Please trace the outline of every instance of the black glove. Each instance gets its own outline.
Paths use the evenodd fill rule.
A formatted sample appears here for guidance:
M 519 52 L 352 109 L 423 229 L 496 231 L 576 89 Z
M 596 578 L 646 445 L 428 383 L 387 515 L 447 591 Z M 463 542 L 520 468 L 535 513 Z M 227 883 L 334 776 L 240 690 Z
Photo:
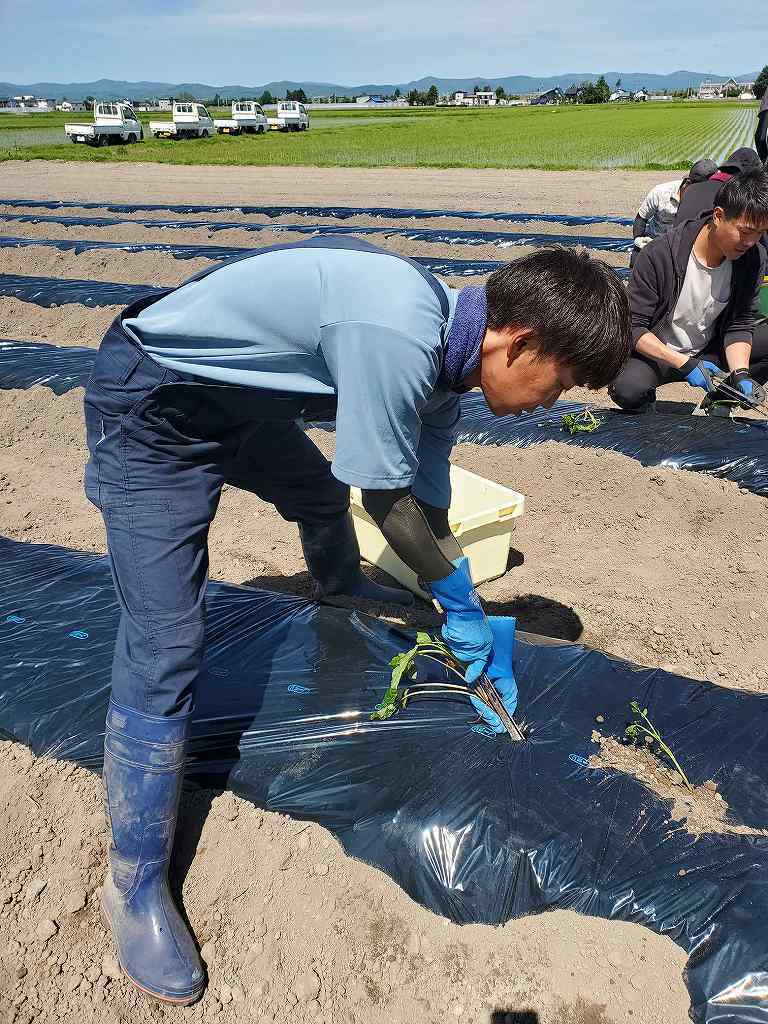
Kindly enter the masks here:
M 732 372 L 727 379 L 727 384 L 744 395 L 744 400 L 740 402 L 741 409 L 749 409 L 765 401 L 766 396 L 764 388 L 750 376 L 748 369 L 742 368 Z

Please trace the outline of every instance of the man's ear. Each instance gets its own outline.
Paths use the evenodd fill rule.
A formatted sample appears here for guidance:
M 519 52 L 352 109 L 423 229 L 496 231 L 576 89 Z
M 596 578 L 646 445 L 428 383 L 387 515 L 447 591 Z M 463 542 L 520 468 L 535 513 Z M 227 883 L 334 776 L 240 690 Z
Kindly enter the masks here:
M 535 337 L 533 332 L 524 328 L 511 328 L 507 333 L 506 350 L 507 366 L 508 368 L 527 350 L 531 348 Z
M 714 223 L 719 224 L 723 220 L 724 214 L 724 208 L 717 206 L 713 208 L 712 219 Z

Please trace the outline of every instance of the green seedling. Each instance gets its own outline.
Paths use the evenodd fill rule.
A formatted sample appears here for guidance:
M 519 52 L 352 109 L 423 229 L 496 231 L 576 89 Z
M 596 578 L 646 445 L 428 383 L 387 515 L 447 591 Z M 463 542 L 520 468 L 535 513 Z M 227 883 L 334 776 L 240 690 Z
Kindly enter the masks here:
M 442 640 L 434 638 L 425 632 L 418 632 L 415 646 L 409 650 L 393 657 L 390 662 L 392 670 L 390 684 L 382 700 L 371 715 L 371 720 L 386 720 L 404 707 L 408 696 L 401 691 L 402 682 L 415 679 L 417 668 L 417 661 L 419 657 L 438 662 L 441 666 L 458 675 L 463 686 L 466 686 L 462 666 Z
M 563 429 L 568 431 L 572 435 L 583 433 L 591 433 L 598 429 L 603 421 L 594 415 L 590 410 L 586 408 L 578 413 L 568 413 L 564 414 L 561 421 Z
M 664 752 L 676 769 L 689 792 L 693 794 L 694 790 L 692 785 L 674 753 L 663 738 L 648 716 L 648 708 L 641 708 L 637 700 L 631 700 L 630 707 L 635 719 L 625 730 L 625 735 L 629 740 L 647 742 L 649 738 Z

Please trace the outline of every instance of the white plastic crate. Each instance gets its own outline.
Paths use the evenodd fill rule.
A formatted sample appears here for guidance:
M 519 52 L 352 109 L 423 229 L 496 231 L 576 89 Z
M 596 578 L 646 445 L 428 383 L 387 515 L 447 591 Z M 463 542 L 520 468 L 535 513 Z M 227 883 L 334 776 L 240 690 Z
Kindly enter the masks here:
M 449 521 L 453 532 L 470 562 L 472 577 L 476 584 L 500 577 L 506 570 L 512 534 L 515 527 L 515 520 L 524 513 L 525 499 L 522 494 L 453 465 L 450 470 L 452 493 Z M 418 585 L 416 575 L 392 550 L 377 526 L 363 508 L 360 489 L 351 488 L 351 507 L 362 558 L 379 567 L 416 594 L 428 597 Z

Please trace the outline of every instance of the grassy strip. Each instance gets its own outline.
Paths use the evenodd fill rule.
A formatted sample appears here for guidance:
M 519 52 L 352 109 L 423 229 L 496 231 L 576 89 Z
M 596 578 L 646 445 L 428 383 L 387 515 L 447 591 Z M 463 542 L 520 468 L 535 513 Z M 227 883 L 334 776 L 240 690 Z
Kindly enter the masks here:
M 743 133 L 743 121 L 733 116 L 744 105 L 691 103 L 509 108 L 470 110 L 436 108 L 375 111 L 317 111 L 310 132 L 285 134 L 273 132 L 264 137 L 248 136 L 179 141 L 149 139 L 137 146 L 115 146 L 98 149 L 72 144 L 3 147 L 0 129 L 0 159 L 60 159 L 105 162 L 151 162 L 181 164 L 346 166 L 379 167 L 383 166 L 584 169 L 622 168 L 664 170 L 681 169 L 723 143 L 732 132 Z

